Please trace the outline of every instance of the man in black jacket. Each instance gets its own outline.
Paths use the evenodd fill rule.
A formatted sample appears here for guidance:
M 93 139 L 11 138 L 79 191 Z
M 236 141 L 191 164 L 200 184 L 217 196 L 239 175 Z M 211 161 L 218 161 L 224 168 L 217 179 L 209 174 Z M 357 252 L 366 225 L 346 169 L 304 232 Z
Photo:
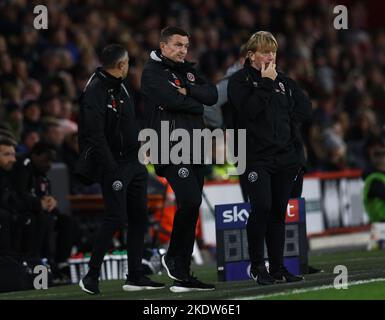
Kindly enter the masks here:
M 5 253 L 20 253 L 20 249 L 19 242 L 16 235 L 19 234 L 19 230 L 24 230 L 30 227 L 30 216 L 22 205 L 21 199 L 15 189 L 10 173 L 16 161 L 15 154 L 15 150 L 16 142 L 9 138 L 8 137 L 0 136 L 0 252 Z
M 276 60 L 277 41 L 270 32 L 261 31 L 252 35 L 247 44 L 248 57 L 243 68 L 231 77 L 228 86 L 228 96 L 231 104 L 235 106 L 238 111 L 238 128 L 246 128 L 246 170 L 244 176 L 247 180 L 247 189 L 251 204 L 251 211 L 247 225 L 247 231 L 249 254 L 251 262 L 251 275 L 260 284 L 272 284 L 278 281 L 296 282 L 303 279 L 290 273 L 283 265 L 283 255 L 285 239 L 285 216 L 289 198 L 304 162 L 303 146 L 298 130 L 299 123 L 311 117 L 311 105 L 309 100 L 295 82 L 281 73 L 277 73 L 275 66 Z M 266 239 L 270 267 L 268 273 L 265 267 L 264 256 L 264 245 Z
M 70 215 L 60 212 L 57 201 L 52 194 L 51 187 L 51 183 L 47 175 L 52 166 L 53 161 L 56 160 L 56 150 L 55 146 L 44 142 L 38 142 L 33 147 L 31 151 L 25 156 L 18 158 L 12 172 L 13 182 L 21 202 L 27 212 L 31 213 L 31 228 L 18 236 L 21 238 L 27 238 L 28 252 L 32 257 L 38 259 L 47 258 L 55 280 L 64 280 L 64 273 L 60 270 L 66 266 L 73 243 L 72 238 L 72 219 Z
M 217 91 L 215 86 L 207 82 L 203 76 L 195 69 L 193 65 L 185 60 L 189 44 L 189 35 L 183 30 L 176 27 L 168 27 L 162 30 L 160 38 L 160 50 L 153 51 L 143 70 L 141 85 L 146 111 L 151 113 L 149 126 L 155 130 L 161 138 L 161 121 L 167 121 L 171 135 L 174 129 L 186 129 L 191 138 L 194 129 L 204 129 L 203 105 L 213 105 L 217 100 Z M 176 292 L 198 290 L 212 290 L 216 288 L 212 285 L 203 283 L 190 275 L 190 266 L 195 236 L 195 232 L 202 196 L 202 191 L 204 179 L 203 162 L 196 164 L 192 162 L 194 151 L 191 143 L 190 159 L 179 164 L 169 163 L 169 148 L 165 148 L 159 141 L 158 145 L 160 157 L 155 165 L 156 173 L 161 176 L 165 177 L 170 184 L 176 196 L 177 210 L 175 214 L 170 242 L 167 254 L 162 257 L 162 263 L 168 273 L 169 277 L 175 280 L 170 290 Z M 171 145 L 177 143 L 171 138 L 167 138 Z
M 102 67 L 97 68 L 84 89 L 80 102 L 79 136 L 80 156 L 77 168 L 77 173 L 90 182 L 97 181 L 101 183 L 106 210 L 106 214 L 96 239 L 89 265 L 89 271 L 79 284 L 82 290 L 90 294 L 99 294 L 98 280 L 105 253 L 109 248 L 114 233 L 128 221 L 127 234 L 128 275 L 123 290 L 128 291 L 163 288 L 163 284 L 157 283 L 144 276 L 141 263 L 143 251 L 145 230 L 147 221 L 147 170 L 138 160 L 138 151 L 139 147 L 138 136 L 139 130 L 136 122 L 133 102 L 125 81 L 128 71 L 129 59 L 127 50 L 119 45 L 113 44 L 104 48 L 101 57 Z

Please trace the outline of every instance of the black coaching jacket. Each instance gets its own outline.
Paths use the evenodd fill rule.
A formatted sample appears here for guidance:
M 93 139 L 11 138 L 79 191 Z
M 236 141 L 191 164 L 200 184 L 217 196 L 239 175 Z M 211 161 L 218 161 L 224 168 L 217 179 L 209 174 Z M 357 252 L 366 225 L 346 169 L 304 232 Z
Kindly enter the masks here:
M 168 121 L 170 134 L 175 129 L 182 128 L 187 130 L 192 138 L 193 129 L 201 129 L 205 128 L 203 120 L 203 105 L 211 106 L 216 103 L 218 96 L 216 86 L 208 82 L 201 73 L 196 70 L 193 64 L 188 62 L 180 63 L 176 63 L 162 56 L 159 50 L 151 52 L 150 57 L 143 70 L 141 81 L 141 91 L 144 101 L 145 107 L 149 120 L 147 125 L 158 133 L 160 139 L 161 121 Z M 177 88 L 186 88 L 188 95 L 184 95 L 178 92 Z M 158 174 L 162 165 L 155 165 Z M 166 150 L 159 150 L 159 157 L 161 152 Z M 169 143 L 172 147 L 173 142 Z
M 246 139 L 247 164 L 264 165 L 274 163 L 280 166 L 304 165 L 304 158 L 303 145 L 299 130 L 300 123 L 310 118 L 312 114 L 311 103 L 309 99 L 292 79 L 279 72 L 275 80 L 266 77 L 262 78 L 260 71 L 245 63 L 245 67 L 232 75 L 228 85 L 228 99 L 237 111 L 238 119 L 238 128 L 243 128 L 247 130 Z
M 138 140 L 139 128 L 136 121 L 135 115 L 134 104 L 125 81 L 114 77 L 106 72 L 101 68 L 97 68 L 95 72 L 91 77 L 86 86 L 80 98 L 79 123 L 79 138 L 80 156 L 75 171 L 84 183 L 100 182 L 103 175 L 114 173 L 118 176 L 118 163 L 137 161 L 138 157 L 139 144 Z

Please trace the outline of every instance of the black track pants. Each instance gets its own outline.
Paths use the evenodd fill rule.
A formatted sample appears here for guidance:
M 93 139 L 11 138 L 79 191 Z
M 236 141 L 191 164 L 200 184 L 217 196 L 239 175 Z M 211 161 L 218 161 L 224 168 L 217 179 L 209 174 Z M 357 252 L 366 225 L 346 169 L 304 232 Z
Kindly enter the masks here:
M 145 167 L 138 163 L 124 163 L 120 165 L 120 177 L 123 185 L 120 190 L 114 190 L 113 185 L 115 181 L 108 178 L 103 179 L 102 185 L 102 189 L 105 205 L 106 215 L 103 221 L 95 241 L 91 258 L 89 264 L 91 274 L 99 274 L 102 262 L 105 254 L 110 246 L 113 234 L 127 223 L 127 250 L 129 275 L 133 276 L 138 275 L 142 272 L 142 267 L 141 263 L 143 252 L 145 230 L 147 223 L 147 179 L 148 175 Z
M 168 252 L 168 256 L 181 256 L 185 260 L 187 268 L 189 267 L 195 239 L 195 230 L 199 214 L 199 210 L 202 200 L 202 192 L 204 180 L 204 167 L 191 165 L 170 165 L 165 168 L 163 173 L 175 193 L 177 208 L 174 219 L 172 232 Z
M 265 239 L 267 248 L 270 265 L 278 266 L 283 264 L 283 258 L 285 238 L 285 215 L 289 198 L 294 184 L 294 180 L 298 172 L 298 168 L 282 169 L 274 169 L 263 167 L 251 167 L 244 173 L 247 180 L 247 187 L 251 205 L 251 212 L 247 224 L 247 228 L 248 246 L 250 259 L 253 265 L 259 265 L 264 263 L 264 245 Z

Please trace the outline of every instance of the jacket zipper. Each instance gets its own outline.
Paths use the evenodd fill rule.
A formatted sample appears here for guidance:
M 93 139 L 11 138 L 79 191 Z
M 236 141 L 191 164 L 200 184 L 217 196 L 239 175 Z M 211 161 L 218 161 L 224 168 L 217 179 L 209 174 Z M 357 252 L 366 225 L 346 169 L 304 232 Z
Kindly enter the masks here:
M 122 152 L 123 148 L 123 139 L 122 134 L 123 133 L 119 132 L 120 140 L 120 156 L 124 155 L 123 154 L 123 150 Z
M 93 148 L 91 147 L 89 147 L 86 151 L 84 158 L 86 160 L 88 156 L 89 151 Z

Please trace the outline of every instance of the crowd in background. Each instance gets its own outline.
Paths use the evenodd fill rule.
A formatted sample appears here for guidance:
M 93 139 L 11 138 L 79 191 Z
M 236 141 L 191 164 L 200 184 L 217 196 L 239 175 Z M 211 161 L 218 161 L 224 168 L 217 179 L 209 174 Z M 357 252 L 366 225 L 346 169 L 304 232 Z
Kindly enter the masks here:
M 57 266 L 68 257 L 71 247 L 76 241 L 74 221 L 60 214 L 55 198 L 49 205 L 45 184 L 48 165 L 40 172 L 33 172 L 40 164 L 49 161 L 64 162 L 71 173 L 78 157 L 77 127 L 78 99 L 87 81 L 99 63 L 98 57 L 103 47 L 111 43 L 120 43 L 127 48 L 130 58 L 129 80 L 134 97 L 138 121 L 145 128 L 147 116 L 140 95 L 140 80 L 143 67 L 149 56 L 150 51 L 158 47 L 160 30 L 167 25 L 177 25 L 188 31 L 191 36 L 187 60 L 195 62 L 211 82 L 218 83 L 238 60 L 240 48 L 253 32 L 260 30 L 272 31 L 278 41 L 277 66 L 300 84 L 311 98 L 314 118 L 302 127 L 308 162 L 308 172 L 342 170 L 348 168 L 367 170 L 369 166 L 368 147 L 373 136 L 381 140 L 383 125 L 385 121 L 385 30 L 378 27 L 369 1 L 341 1 L 348 4 L 349 21 L 347 30 L 336 30 L 333 25 L 333 3 L 325 0 L 273 0 L 269 1 L 253 0 L 190 0 L 182 1 L 138 0 L 2 0 L 0 4 L 0 140 L 4 137 L 15 141 L 18 163 L 12 154 L 12 143 L 3 145 L 4 153 L 0 171 L 15 163 L 13 175 L 26 176 L 24 171 L 30 168 L 31 181 L 20 187 L 29 195 L 40 197 L 36 192 L 40 186 L 42 197 L 30 200 L 34 203 L 41 202 L 35 209 L 56 212 L 52 219 L 43 223 L 29 219 L 40 215 L 20 216 L 16 221 L 10 220 L 10 236 L 18 236 L 11 230 L 31 229 L 30 236 L 26 242 L 37 257 L 46 257 Z M 48 6 L 48 30 L 36 30 L 33 26 L 35 4 Z M 98 186 L 86 187 L 70 174 L 70 193 L 100 193 Z M 42 248 L 53 235 L 57 233 L 56 248 Z M 43 147 L 56 156 L 48 159 L 38 157 Z M 15 187 L 15 198 L 22 193 Z M 9 244 L 23 244 L 20 239 Z M 9 186 L 16 181 L 9 179 Z M 31 167 L 26 159 L 31 159 Z M 6 211 L 0 213 L 6 216 Z
M 346 168 L 360 168 L 365 170 L 368 165 L 364 150 L 367 138 L 381 133 L 385 117 L 385 30 L 372 25 L 366 2 L 349 2 L 349 30 L 336 30 L 333 26 L 333 8 L 335 4 L 328 1 L 280 0 L 265 1 L 203 0 L 173 1 L 127 0 L 81 0 L 41 1 L 13 0 L 0 3 L 0 132 L 11 132 L 18 143 L 17 152 L 25 155 L 39 139 L 52 144 L 57 148 L 57 161 L 64 161 L 72 170 L 77 156 L 77 120 L 78 98 L 85 84 L 95 68 L 99 65 L 98 54 L 105 45 L 111 43 L 122 43 L 128 50 L 130 58 L 129 78 L 135 98 L 138 119 L 144 127 L 146 117 L 139 92 L 142 68 L 151 50 L 158 47 L 159 32 L 165 25 L 177 25 L 187 30 L 191 36 L 188 60 L 197 62 L 200 68 L 213 83 L 221 81 L 227 68 L 237 60 L 240 47 L 251 34 L 258 30 L 269 30 L 278 38 L 277 66 L 301 84 L 311 98 L 314 111 L 313 121 L 304 125 L 303 132 L 308 158 L 308 171 L 340 170 Z M 36 30 L 33 26 L 34 15 L 33 8 L 39 4 L 46 4 L 49 10 L 47 30 Z M 81 188 L 77 183 L 72 183 L 72 193 L 78 193 Z

